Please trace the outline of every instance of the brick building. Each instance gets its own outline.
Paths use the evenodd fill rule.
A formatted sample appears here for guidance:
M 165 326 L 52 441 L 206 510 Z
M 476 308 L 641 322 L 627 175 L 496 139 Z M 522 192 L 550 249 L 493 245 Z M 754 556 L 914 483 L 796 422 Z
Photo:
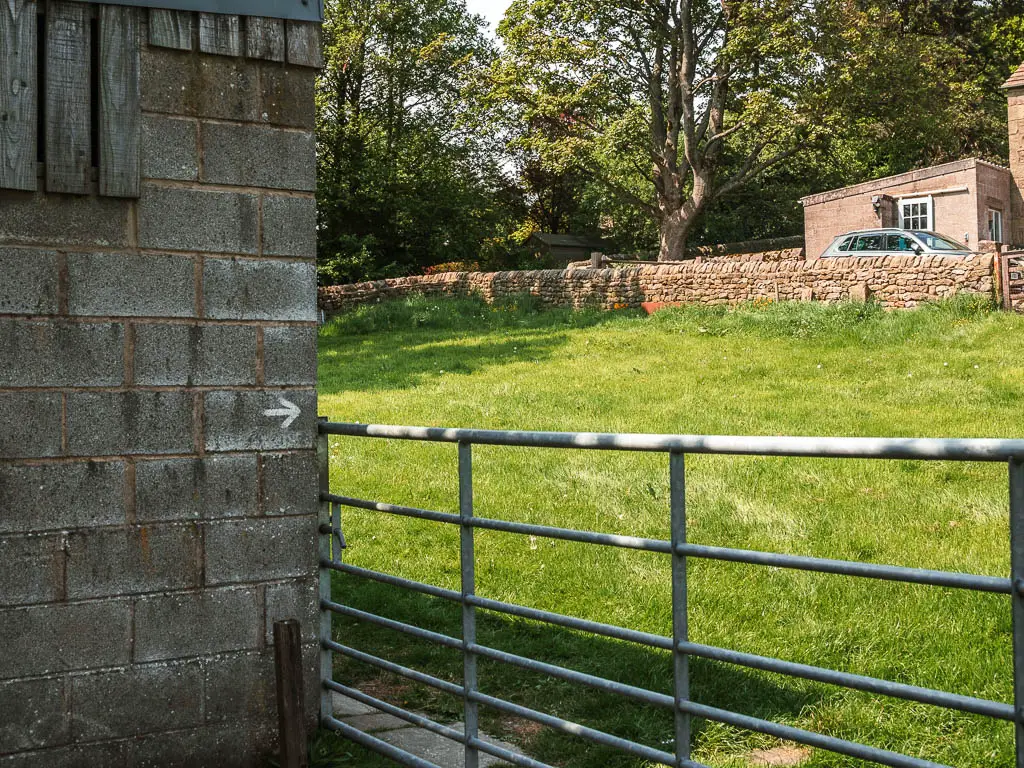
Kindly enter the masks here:
M 980 241 L 994 241 L 1009 244 L 1024 244 L 1024 206 L 1021 195 L 1024 184 L 1024 68 L 1024 63 L 1003 86 L 1007 93 L 1011 167 L 1007 168 L 978 159 L 965 159 L 815 194 L 800 199 L 805 211 L 805 237 L 807 258 L 817 258 L 837 235 L 853 230 L 883 227 L 935 230 L 966 244 L 968 248 L 978 249 Z

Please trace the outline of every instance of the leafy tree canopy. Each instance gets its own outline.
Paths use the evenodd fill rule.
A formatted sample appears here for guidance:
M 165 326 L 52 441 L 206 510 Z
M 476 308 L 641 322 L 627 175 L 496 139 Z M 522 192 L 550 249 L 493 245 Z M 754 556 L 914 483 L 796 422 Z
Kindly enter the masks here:
M 482 20 L 467 13 L 462 0 L 331 0 L 327 3 L 324 33 L 327 66 L 320 79 L 317 93 L 319 246 L 319 268 L 322 281 L 332 282 L 406 274 L 437 262 L 476 258 L 487 240 L 500 240 L 520 208 L 516 188 L 506 180 L 501 168 L 501 149 L 489 137 L 461 125 L 466 105 L 461 98 L 462 87 L 477 69 L 488 65 L 495 55 L 494 41 L 485 33 Z
M 722 242 L 802 233 L 801 195 L 965 156 L 1007 162 L 1006 104 L 999 86 L 1024 58 L 1024 0 L 591 0 L 513 0 L 495 42 L 459 0 L 328 0 L 325 34 L 329 64 L 318 85 L 320 270 L 325 281 L 411 273 L 431 264 L 464 260 L 502 267 L 525 263 L 521 244 L 532 231 L 602 233 L 618 250 L 657 249 L 661 258 L 682 258 L 689 243 Z

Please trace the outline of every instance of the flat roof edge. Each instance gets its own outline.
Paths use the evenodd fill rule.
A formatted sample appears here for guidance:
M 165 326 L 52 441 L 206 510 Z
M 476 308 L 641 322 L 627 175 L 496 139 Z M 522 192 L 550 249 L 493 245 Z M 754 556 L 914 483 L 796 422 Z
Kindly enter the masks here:
M 798 201 L 805 207 L 882 189 L 889 187 L 970 169 L 981 165 L 1009 173 L 1009 168 L 977 158 L 969 158 L 927 167 L 829 190 L 801 197 Z

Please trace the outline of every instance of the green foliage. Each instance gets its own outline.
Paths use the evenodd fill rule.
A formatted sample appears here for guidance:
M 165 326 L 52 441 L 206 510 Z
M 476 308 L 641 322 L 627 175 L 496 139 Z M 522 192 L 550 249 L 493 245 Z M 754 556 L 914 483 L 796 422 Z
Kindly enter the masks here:
M 666 220 L 680 233 L 674 247 L 802 234 L 800 196 L 966 156 L 1007 162 L 1006 103 L 999 86 L 1024 58 L 1024 0 L 742 0 L 669 3 L 662 14 L 640 0 L 516 0 L 508 9 L 497 44 L 460 0 L 329 0 L 325 28 L 327 66 L 318 84 L 318 247 L 320 279 L 327 283 L 403 275 L 443 261 L 478 261 L 485 270 L 531 266 L 526 240 L 533 231 L 603 235 L 616 252 L 637 252 L 666 247 Z M 700 121 L 690 146 L 674 97 L 685 92 L 671 81 L 669 61 L 681 39 L 686 6 L 697 36 L 693 77 L 696 115 L 713 104 L 706 133 Z
M 977 157 L 1005 165 L 1008 159 L 1005 95 L 999 87 L 1024 58 L 1024 3 L 1019 0 L 957 0 L 939 3 L 926 0 L 867 0 L 857 3 L 839 2 L 829 24 L 820 29 L 824 86 L 812 95 L 821 118 L 821 140 L 780 168 L 719 200 L 708 212 L 698 241 L 711 243 L 802 233 L 802 210 L 796 200 L 802 195 L 967 157 Z
M 455 260 L 476 260 L 487 240 L 501 239 L 509 227 L 507 219 L 517 210 L 519 193 L 505 178 L 490 138 L 467 130 L 459 124 L 466 107 L 459 94 L 468 79 L 494 56 L 494 45 L 484 32 L 481 19 L 467 13 L 463 0 L 391 0 L 371 3 L 364 0 L 332 0 L 326 4 L 324 32 L 327 66 L 318 83 L 318 256 L 320 280 L 327 283 L 408 274 L 428 265 Z
M 915 311 L 898 312 L 885 310 L 874 302 L 846 302 L 830 305 L 817 302 L 757 302 L 728 307 L 724 305 L 708 306 L 693 305 L 667 308 L 655 314 L 651 320 L 652 324 L 668 331 L 713 336 L 752 335 L 770 339 L 801 339 L 833 344 L 846 340 L 851 343 L 898 343 L 922 334 L 931 334 L 958 321 L 981 321 L 996 309 L 991 297 L 963 294 L 952 298 L 924 305 Z
M 839 173 L 869 178 L 972 155 L 1003 163 L 1007 160 L 1006 103 L 999 86 L 1021 61 L 996 52 L 991 40 L 994 30 L 1004 28 L 1007 18 L 1016 18 L 1024 6 L 1019 2 L 957 0 L 947 3 L 874 0 L 850 15 L 852 23 L 835 38 L 845 56 L 831 56 L 829 78 L 835 87 L 821 95 L 832 103 L 830 129 L 833 133 L 833 157 L 839 161 Z
M 802 233 L 802 212 L 797 198 L 817 191 L 971 155 L 1006 163 L 1005 99 L 998 87 L 1024 56 L 1020 0 L 958 0 L 949 4 L 908 0 L 692 3 L 692 21 L 699 38 L 695 78 L 703 90 L 697 108 L 714 98 L 712 84 L 728 73 L 721 129 L 730 133 L 716 148 L 700 132 L 680 167 L 672 165 L 673 140 L 664 145 L 660 113 L 671 105 L 671 81 L 651 74 L 679 39 L 687 17 L 649 14 L 644 3 L 553 0 L 520 0 L 511 6 L 500 29 L 505 47 L 488 72 L 489 88 L 481 100 L 512 138 L 511 147 L 534 178 L 547 174 L 550 180 L 587 179 L 586 208 L 625 250 L 652 247 L 674 209 L 691 225 L 694 243 L 725 242 Z

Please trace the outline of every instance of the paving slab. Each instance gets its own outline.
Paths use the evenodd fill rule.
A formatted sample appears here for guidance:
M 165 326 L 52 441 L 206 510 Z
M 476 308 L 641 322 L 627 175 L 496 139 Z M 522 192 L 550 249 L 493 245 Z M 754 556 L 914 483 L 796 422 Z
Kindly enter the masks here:
M 410 724 L 405 721 L 338 693 L 333 693 L 335 715 L 348 724 L 365 732 L 373 732 L 376 737 L 410 753 L 427 760 L 442 768 L 463 768 L 464 745 L 442 736 Z M 480 768 L 509 765 L 508 763 L 481 751 L 479 762 Z M 480 738 L 514 752 L 521 753 L 517 746 L 498 740 L 481 731 Z M 464 726 L 461 722 L 444 724 L 460 732 Z
M 378 712 L 367 714 L 359 715 L 343 718 L 343 722 L 353 727 L 365 732 L 375 732 L 410 727 L 414 727 L 406 721 L 389 714 Z
M 410 727 L 377 734 L 379 738 L 397 747 L 429 761 L 443 768 L 461 768 L 464 764 L 464 747 L 459 743 L 420 728 Z M 479 764 L 481 768 L 492 766 L 510 764 L 493 756 L 480 752 Z M 482 733 L 481 738 L 508 748 L 515 749 L 509 745 L 502 744 Z
M 332 692 L 335 717 L 343 718 L 360 715 L 379 713 L 379 710 L 376 709 L 337 692 Z

